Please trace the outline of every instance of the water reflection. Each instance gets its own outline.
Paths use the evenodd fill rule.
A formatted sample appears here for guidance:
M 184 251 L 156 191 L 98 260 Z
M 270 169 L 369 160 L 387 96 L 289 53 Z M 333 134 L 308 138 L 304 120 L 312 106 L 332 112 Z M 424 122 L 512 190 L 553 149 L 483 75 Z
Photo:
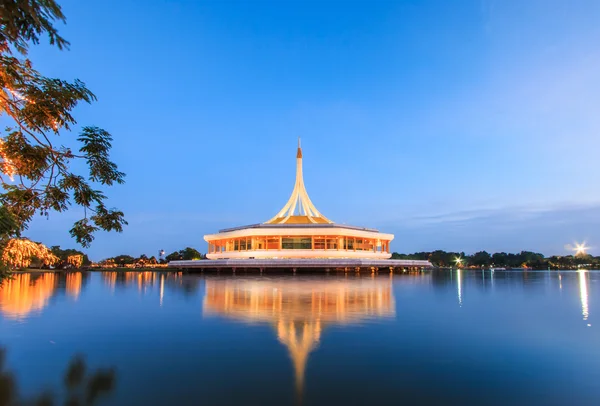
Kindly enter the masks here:
M 579 280 L 579 284 L 580 296 L 582 311 L 583 320 L 587 320 L 589 315 L 588 296 L 587 282 L 586 277 L 587 271 L 583 270 L 578 270 Z
M 55 274 L 51 273 L 45 273 L 37 275 L 26 273 L 14 275 L 12 278 L 4 280 L 0 288 L 0 311 L 5 317 L 13 319 L 20 319 L 28 315 L 32 312 L 39 312 L 47 305 L 57 286 L 57 279 Z
M 203 309 L 204 315 L 222 315 L 238 321 L 268 323 L 273 326 L 280 342 L 287 347 L 295 370 L 295 382 L 298 395 L 302 394 L 306 366 L 309 354 L 319 345 L 323 329 L 329 325 L 342 324 L 356 324 L 370 319 L 395 316 L 395 309 L 391 278 L 322 279 L 306 279 L 284 278 L 275 279 L 257 278 L 255 279 L 207 279 Z
M 115 368 L 99 369 L 90 373 L 83 357 L 77 354 L 71 360 L 63 377 L 64 391 L 56 391 L 65 395 L 64 405 L 72 406 L 85 405 L 94 405 L 102 398 L 109 394 L 114 390 L 116 379 Z M 45 390 L 38 395 L 23 397 L 19 395 L 19 386 L 13 373 L 5 367 L 5 350 L 0 347 L 0 406 L 41 405 L 53 405 L 59 403 L 57 394 L 53 391 Z
M 61 292 L 74 300 L 78 300 L 89 276 L 89 272 L 44 272 L 42 273 L 17 273 L 2 281 L 0 285 L 0 313 L 6 318 L 20 320 L 39 313 L 49 304 L 52 297 Z M 198 279 L 194 278 L 184 281 L 181 272 L 168 273 L 146 272 L 102 272 L 102 278 L 105 284 L 114 292 L 116 286 L 136 286 L 138 291 L 142 292 L 147 288 L 159 283 L 160 291 L 160 303 L 162 307 L 165 286 L 170 285 L 180 289 L 185 293 L 192 293 L 197 290 L 199 283 Z
M 72 297 L 76 300 L 79 296 L 81 292 L 82 280 L 82 273 L 78 272 L 74 272 L 76 273 L 71 273 L 67 274 L 66 279 L 66 291 L 68 295 Z
M 116 287 L 127 287 L 136 286 L 140 293 L 144 292 L 147 288 L 154 286 L 158 283 L 161 291 L 161 303 L 164 290 L 165 283 L 175 286 L 180 286 L 189 291 L 195 291 L 199 282 L 195 279 L 182 279 L 183 272 L 134 272 L 136 271 L 126 272 L 101 272 L 104 283 L 113 293 Z
M 461 273 L 461 269 L 457 269 L 457 291 L 459 306 L 462 307 L 462 286 Z

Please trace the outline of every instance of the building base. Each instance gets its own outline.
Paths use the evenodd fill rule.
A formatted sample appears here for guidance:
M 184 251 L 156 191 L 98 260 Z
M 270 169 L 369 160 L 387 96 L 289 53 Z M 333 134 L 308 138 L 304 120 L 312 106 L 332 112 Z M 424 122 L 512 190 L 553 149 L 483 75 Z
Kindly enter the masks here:
M 313 270 L 333 271 L 388 270 L 424 268 L 429 268 L 433 266 L 429 261 L 419 260 L 364 259 L 334 258 L 324 258 L 322 259 L 233 259 L 172 261 L 168 263 L 168 267 L 178 269 L 223 270 L 249 269 L 262 271 L 270 269 L 287 270 Z

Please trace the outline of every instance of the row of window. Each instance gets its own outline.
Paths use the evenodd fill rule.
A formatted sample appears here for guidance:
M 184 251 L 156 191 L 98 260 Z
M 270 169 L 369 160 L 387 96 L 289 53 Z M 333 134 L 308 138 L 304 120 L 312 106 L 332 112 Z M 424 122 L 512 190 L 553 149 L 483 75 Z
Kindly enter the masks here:
M 292 250 L 296 249 L 303 250 L 308 250 L 312 249 L 319 250 L 336 250 L 338 249 L 364 251 L 373 251 L 375 246 L 375 251 L 382 251 L 382 245 L 376 247 L 373 240 L 358 238 L 343 238 L 299 237 L 283 237 L 281 240 L 281 249 L 288 250 Z M 218 245 L 213 251 L 223 252 L 224 251 L 243 251 L 256 249 L 259 250 L 279 250 L 280 237 L 267 237 L 265 238 L 256 238 L 253 245 L 252 238 L 240 239 L 236 239 L 232 241 L 228 241 L 225 245 Z

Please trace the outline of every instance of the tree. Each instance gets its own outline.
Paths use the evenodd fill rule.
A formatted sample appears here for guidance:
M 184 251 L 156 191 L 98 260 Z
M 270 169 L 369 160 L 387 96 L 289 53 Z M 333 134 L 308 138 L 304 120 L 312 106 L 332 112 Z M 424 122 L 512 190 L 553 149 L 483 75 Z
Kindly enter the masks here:
M 204 259 L 201 253 L 195 249 L 190 247 L 186 247 L 186 248 L 179 251 L 176 251 L 170 254 L 165 257 L 166 261 L 185 260 L 195 260 Z
M 492 256 L 488 253 L 485 251 L 481 251 L 474 254 L 470 257 L 469 264 L 481 267 L 485 266 L 489 266 L 492 260 Z
M 52 265 L 58 262 L 59 258 L 51 252 L 52 251 L 42 244 L 23 238 L 15 238 L 9 240 L 4 247 L 1 258 L 2 262 L 14 268 L 28 268 L 33 260 L 38 260 L 41 265 Z
M 182 259 L 182 256 L 179 251 L 176 251 L 166 256 L 165 259 L 168 262 Z
M 131 264 L 135 263 L 135 258 L 129 255 L 120 255 L 113 258 L 112 259 L 116 265 L 123 267 L 125 265 Z
M 105 206 L 106 195 L 96 187 L 124 183 L 124 175 L 109 158 L 112 137 L 106 130 L 93 126 L 85 126 L 81 128 L 77 142 L 77 152 L 58 142 L 58 136 L 70 133 L 77 123 L 71 112 L 81 102 L 90 103 L 96 100 L 94 94 L 78 78 L 71 82 L 55 78 L 47 78 L 34 69 L 32 63 L 27 57 L 29 46 L 38 44 L 43 37 L 47 36 L 50 43 L 62 50 L 68 48 L 69 43 L 58 34 L 53 22 L 66 22 L 59 5 L 53 0 L 3 0 L 0 9 L 0 117 L 11 123 L 0 137 L 0 183 L 4 191 L 0 195 L 0 226 L 13 222 L 17 226 L 11 235 L 20 235 L 36 213 L 47 216 L 53 211 L 63 212 L 73 204 L 84 209 L 84 217 L 74 223 L 69 233 L 83 246 L 89 246 L 93 239 L 94 232 L 101 230 L 121 232 L 125 221 L 123 212 Z M 71 168 L 76 161 L 84 162 L 88 174 L 77 174 Z
M 78 250 L 72 249 L 61 249 L 60 246 L 52 246 L 51 249 L 52 253 L 57 256 L 60 260 L 55 267 L 59 268 L 72 267 L 89 266 L 91 262 L 86 254 Z M 74 257 L 81 257 L 81 263 L 78 262 L 80 261 Z

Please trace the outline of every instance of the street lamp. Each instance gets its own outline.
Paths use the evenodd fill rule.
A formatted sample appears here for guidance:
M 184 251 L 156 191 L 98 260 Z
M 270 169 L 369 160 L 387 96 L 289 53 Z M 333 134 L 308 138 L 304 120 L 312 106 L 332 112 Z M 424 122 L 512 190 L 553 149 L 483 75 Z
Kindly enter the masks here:
M 574 248 L 576 257 L 577 256 L 583 256 L 587 254 L 587 250 L 589 249 L 588 245 L 587 247 L 584 241 L 583 243 L 576 243 Z
M 463 261 L 461 257 L 456 257 L 454 260 L 455 263 L 457 267 L 460 267 L 461 266 Z

